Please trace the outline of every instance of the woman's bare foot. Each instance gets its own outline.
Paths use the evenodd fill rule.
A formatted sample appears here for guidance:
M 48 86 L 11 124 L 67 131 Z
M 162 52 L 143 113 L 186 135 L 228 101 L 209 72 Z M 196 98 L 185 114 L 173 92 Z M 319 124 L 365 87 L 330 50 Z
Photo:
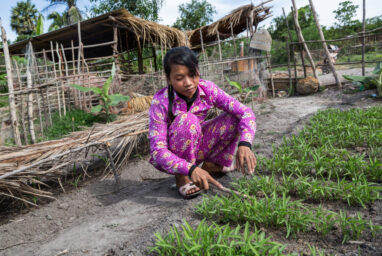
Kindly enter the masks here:
M 178 189 L 179 188 L 191 182 L 191 181 L 188 176 L 181 175 L 179 174 L 175 174 L 176 181 L 176 185 Z M 198 187 L 190 189 L 185 193 L 188 195 L 189 195 L 196 192 L 200 191 L 200 188 Z

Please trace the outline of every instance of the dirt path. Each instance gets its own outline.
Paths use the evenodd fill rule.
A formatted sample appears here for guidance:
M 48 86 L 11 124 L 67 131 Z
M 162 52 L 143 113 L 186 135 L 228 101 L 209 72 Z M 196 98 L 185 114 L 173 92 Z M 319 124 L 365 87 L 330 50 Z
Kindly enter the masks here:
M 191 200 L 181 200 L 173 187 L 174 181 L 172 177 L 157 171 L 148 163 L 146 158 L 130 162 L 122 172 L 122 189 L 117 193 L 111 193 L 114 187 L 114 180 L 105 180 L 93 179 L 68 193 L 59 195 L 56 201 L 44 205 L 25 214 L 14 215 L 8 222 L 0 226 L 0 255 L 147 255 L 147 249 L 154 241 L 154 231 L 163 233 L 169 229 L 172 224 L 179 225 L 185 220 L 195 224 L 201 220 L 194 213 L 193 205 L 201 201 L 201 197 Z M 349 108 L 358 106 L 364 107 L 381 104 L 365 96 L 371 95 L 371 91 L 350 95 L 343 95 L 338 91 L 328 90 L 312 96 L 302 97 L 273 99 L 261 104 L 255 104 L 255 113 L 257 117 L 258 130 L 254 144 L 255 151 L 259 154 L 270 155 L 272 143 L 280 143 L 282 136 L 295 132 L 302 127 L 308 117 L 320 109 L 331 107 Z M 232 177 L 227 175 L 219 180 L 224 184 L 228 184 Z M 382 224 L 381 217 L 377 224 Z

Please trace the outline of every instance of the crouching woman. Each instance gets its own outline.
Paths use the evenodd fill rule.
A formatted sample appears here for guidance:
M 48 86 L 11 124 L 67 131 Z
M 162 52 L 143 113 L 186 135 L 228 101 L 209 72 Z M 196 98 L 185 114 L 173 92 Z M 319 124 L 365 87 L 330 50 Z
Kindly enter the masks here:
M 201 79 L 196 55 L 188 47 L 177 47 L 168 51 L 164 59 L 164 68 L 167 80 L 168 86 L 158 91 L 153 98 L 152 104 L 149 111 L 149 120 L 150 162 L 159 170 L 175 175 L 176 183 L 180 194 L 185 198 L 195 197 L 203 189 L 209 190 L 209 182 L 222 189 L 221 184 L 209 174 L 220 172 L 226 173 L 236 168 L 243 172 L 246 165 L 248 173 L 253 173 L 256 166 L 256 159 L 251 147 L 256 128 L 255 117 L 253 111 L 229 95 L 212 82 Z M 206 120 L 207 112 L 215 106 L 225 112 L 211 120 Z M 236 166 L 234 166 L 234 156 L 236 152 Z

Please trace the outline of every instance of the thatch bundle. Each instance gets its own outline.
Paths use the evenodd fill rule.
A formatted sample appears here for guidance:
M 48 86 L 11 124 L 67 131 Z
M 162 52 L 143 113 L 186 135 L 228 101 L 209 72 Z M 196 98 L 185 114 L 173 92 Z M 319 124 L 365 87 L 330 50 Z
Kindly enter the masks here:
M 186 45 L 186 35 L 181 31 L 175 28 L 170 27 L 136 17 L 124 9 L 115 12 L 113 17 L 126 26 L 130 31 L 134 33 L 137 39 L 141 39 L 144 43 L 146 41 L 161 45 L 166 48 L 170 48 L 176 46 L 182 46 Z
M 32 145 L 17 147 L 0 147 L 0 201 L 4 196 L 22 200 L 27 203 L 34 204 L 28 200 L 30 199 L 29 195 L 44 197 L 51 197 L 50 193 L 43 190 L 45 183 L 41 180 L 56 180 L 61 184 L 60 176 L 66 175 L 66 166 L 83 165 L 91 164 L 86 160 L 89 150 L 105 149 L 111 142 L 113 159 L 119 169 L 127 162 L 131 152 L 138 142 L 141 136 L 145 136 L 148 126 L 148 111 L 133 115 L 125 116 L 114 122 L 106 124 L 99 124 L 90 129 L 73 133 L 68 137 L 58 140 L 44 142 Z
M 200 47 L 201 41 L 200 35 L 200 31 L 202 32 L 203 42 L 206 43 L 218 41 L 217 32 L 221 40 L 231 37 L 232 33 L 235 35 L 239 34 L 246 30 L 249 25 L 250 27 L 250 17 L 252 16 L 253 25 L 257 27 L 260 22 L 271 16 L 270 10 L 271 6 L 265 6 L 263 5 L 273 0 L 268 0 L 259 5 L 255 6 L 251 4 L 245 5 L 234 10 L 229 14 L 220 19 L 212 24 L 201 27 L 188 32 L 189 41 L 192 47 Z M 232 31 L 230 30 L 232 25 Z

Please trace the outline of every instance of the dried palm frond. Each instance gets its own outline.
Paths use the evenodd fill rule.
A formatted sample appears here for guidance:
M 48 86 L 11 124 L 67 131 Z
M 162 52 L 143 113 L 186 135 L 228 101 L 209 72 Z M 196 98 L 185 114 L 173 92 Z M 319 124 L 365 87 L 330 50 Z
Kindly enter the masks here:
M 57 180 L 62 176 L 67 174 L 67 167 L 75 164 L 85 166 L 92 163 L 87 157 L 89 150 L 98 151 L 98 155 L 103 153 L 106 143 L 111 143 L 113 151 L 113 159 L 118 168 L 122 167 L 127 161 L 133 148 L 135 147 L 141 136 L 146 136 L 148 125 L 148 111 L 133 115 L 125 116 L 114 122 L 106 124 L 98 124 L 87 130 L 76 132 L 62 139 L 44 142 L 31 145 L 16 147 L 0 147 L 0 195 L 15 199 L 18 199 L 26 203 L 35 204 L 30 201 L 30 196 L 52 198 L 52 194 L 44 190 L 47 186 L 45 181 Z

